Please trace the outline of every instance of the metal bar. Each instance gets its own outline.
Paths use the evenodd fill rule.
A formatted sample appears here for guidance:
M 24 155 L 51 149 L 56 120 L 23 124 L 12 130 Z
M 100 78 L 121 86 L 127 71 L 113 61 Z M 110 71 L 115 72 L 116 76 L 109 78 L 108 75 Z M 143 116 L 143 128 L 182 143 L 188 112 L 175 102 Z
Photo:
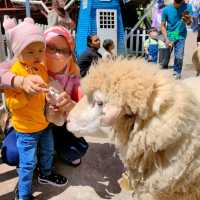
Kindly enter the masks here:
M 146 12 L 135 25 L 128 34 L 127 37 L 127 39 L 131 36 L 138 27 L 142 21 L 146 18 L 148 14 L 151 10 L 151 9 L 156 2 L 156 0 L 151 1 L 153 2 L 148 6 L 149 7 L 145 9 L 146 11 Z
M 30 3 L 29 0 L 26 0 L 25 3 L 26 13 L 26 17 L 31 17 L 30 7 Z
M 142 57 L 144 54 L 144 44 L 146 37 L 146 29 L 144 29 L 142 33 Z
M 5 61 L 6 56 L 5 53 L 5 49 L 4 38 L 2 33 L 1 26 L 0 27 L 0 61 L 1 63 L 4 59 Z
M 140 30 L 137 30 L 136 43 L 136 56 L 138 56 L 139 52 L 139 42 L 140 34 Z
M 46 5 L 43 3 L 45 2 L 33 0 L 29 0 L 29 2 L 30 4 L 41 5 L 46 12 L 49 13 L 50 11 Z M 11 0 L 12 2 L 19 3 L 25 3 L 25 0 Z
M 5 7 L 8 8 L 7 2 L 8 1 L 4 0 Z
M 130 40 L 130 51 L 132 52 L 134 48 L 133 47 L 133 37 L 135 36 L 131 35 Z M 127 37 L 128 37 L 128 36 L 127 35 Z
M 77 0 L 71 0 L 71 2 L 70 0 L 64 8 L 66 10 Z

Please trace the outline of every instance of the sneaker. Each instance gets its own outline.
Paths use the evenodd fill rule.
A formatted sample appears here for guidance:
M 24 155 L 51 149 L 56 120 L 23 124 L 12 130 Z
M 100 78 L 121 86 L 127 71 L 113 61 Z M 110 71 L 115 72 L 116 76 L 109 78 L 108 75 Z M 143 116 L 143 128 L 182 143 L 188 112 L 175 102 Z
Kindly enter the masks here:
M 13 200 L 22 200 L 20 199 L 19 199 L 18 188 L 15 192 L 15 199 Z M 25 200 L 38 200 L 35 196 L 31 195 L 28 199 Z
M 174 76 L 176 80 L 182 79 L 181 78 L 181 74 L 177 74 Z
M 72 161 L 67 163 L 69 165 L 74 167 L 78 167 L 81 163 L 81 159 L 77 159 Z
M 18 182 L 15 187 L 15 192 L 14 190 L 15 196 L 14 200 L 19 200 L 19 195 L 18 186 Z M 32 195 L 27 199 L 25 200 L 39 200 L 37 198 Z
M 181 78 L 181 74 L 174 72 L 173 71 L 173 75 L 176 80 L 182 79 Z
M 59 187 L 65 186 L 68 182 L 67 178 L 54 172 L 53 171 L 50 175 L 46 176 L 41 176 L 43 175 L 38 176 L 38 182 L 41 184 L 48 184 Z

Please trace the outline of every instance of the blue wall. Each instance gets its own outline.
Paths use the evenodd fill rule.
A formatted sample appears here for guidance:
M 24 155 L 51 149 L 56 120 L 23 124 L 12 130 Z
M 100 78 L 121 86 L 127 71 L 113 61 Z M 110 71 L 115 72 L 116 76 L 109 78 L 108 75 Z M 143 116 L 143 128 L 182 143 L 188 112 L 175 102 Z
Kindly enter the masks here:
M 80 10 L 78 23 L 76 35 L 76 53 L 78 57 L 87 47 L 87 44 L 86 39 L 89 34 L 96 34 L 97 32 L 96 19 L 96 9 L 116 9 L 117 11 L 117 31 L 118 29 L 117 37 L 118 42 L 117 47 L 118 45 L 117 53 L 120 54 L 124 54 L 124 31 L 120 7 L 119 0 L 113 0 L 106 2 L 107 1 L 92 0 L 88 0 L 88 5 L 86 9 L 81 9 L 83 8 L 83 4 L 82 0 L 81 1 Z

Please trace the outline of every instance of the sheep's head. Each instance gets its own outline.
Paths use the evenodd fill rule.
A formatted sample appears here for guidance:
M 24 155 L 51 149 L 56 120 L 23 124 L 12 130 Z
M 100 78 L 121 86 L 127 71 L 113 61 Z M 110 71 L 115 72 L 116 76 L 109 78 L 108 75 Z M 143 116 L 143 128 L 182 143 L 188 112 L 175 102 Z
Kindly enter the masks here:
M 159 93 L 159 88 L 166 84 L 160 81 L 159 84 L 155 84 L 157 75 L 157 70 L 140 60 L 125 60 L 118 60 L 112 63 L 101 63 L 97 66 L 91 67 L 90 73 L 83 79 L 82 84 L 86 96 L 81 100 L 69 114 L 67 128 L 73 132 L 79 132 L 80 134 L 97 132 L 96 131 L 103 126 L 111 126 L 117 131 L 124 143 L 127 141 L 130 131 L 134 129 L 138 129 L 138 123 L 150 117 L 154 114 L 159 112 L 162 106 L 169 99 L 165 99 L 166 91 L 162 98 L 157 98 L 157 94 Z M 163 78 L 164 81 L 167 78 Z
M 91 134 L 97 132 L 101 127 L 106 126 L 112 126 L 116 118 L 120 112 L 120 108 L 117 107 L 113 105 L 108 105 L 106 102 L 106 96 L 101 91 L 97 90 L 92 93 L 90 97 L 86 96 L 84 96 L 70 113 L 69 112 L 67 127 L 70 130 L 74 132 L 79 132 L 79 134 L 86 134 L 84 133 Z

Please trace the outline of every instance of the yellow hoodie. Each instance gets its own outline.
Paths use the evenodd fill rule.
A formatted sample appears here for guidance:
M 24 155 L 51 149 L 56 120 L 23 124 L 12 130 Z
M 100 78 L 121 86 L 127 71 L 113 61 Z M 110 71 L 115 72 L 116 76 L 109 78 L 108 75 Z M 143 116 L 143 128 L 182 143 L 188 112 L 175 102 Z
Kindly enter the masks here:
M 41 93 L 37 95 L 33 95 L 31 96 L 26 94 L 23 90 L 17 89 L 5 89 L 6 100 L 7 106 L 9 110 L 11 113 L 11 119 L 13 127 L 19 132 L 26 133 L 32 133 L 40 131 L 44 129 L 48 126 L 48 123 L 45 117 L 44 111 L 45 107 L 45 93 Z M 46 69 L 44 65 L 40 64 L 39 64 L 33 68 L 31 72 L 30 71 L 26 66 L 18 61 L 12 66 L 10 71 L 17 75 L 26 76 L 33 73 L 38 75 L 42 77 L 45 82 L 48 82 L 48 75 Z

